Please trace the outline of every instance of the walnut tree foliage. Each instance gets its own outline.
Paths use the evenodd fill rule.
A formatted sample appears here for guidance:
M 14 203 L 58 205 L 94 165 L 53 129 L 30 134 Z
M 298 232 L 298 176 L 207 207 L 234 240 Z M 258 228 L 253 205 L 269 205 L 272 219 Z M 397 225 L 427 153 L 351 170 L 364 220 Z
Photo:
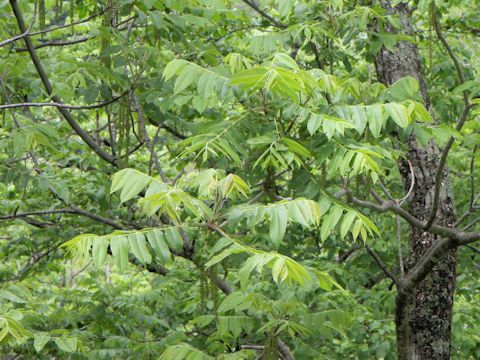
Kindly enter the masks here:
M 479 161 L 475 153 L 480 144 L 479 101 L 478 1 L 409 1 L 414 34 L 404 34 L 401 19 L 377 1 L 207 0 L 110 0 L 106 1 L 12 0 L 0 2 L 0 226 L 0 353 L 7 359 L 342 359 L 396 359 L 395 296 L 403 262 L 409 266 L 408 232 L 414 222 L 406 210 L 413 183 L 403 183 L 397 164 L 408 163 L 408 139 L 414 136 L 424 148 L 436 143 L 442 149 L 453 140 L 447 159 L 459 223 L 428 226 L 426 230 L 458 243 L 457 281 L 452 326 L 452 355 L 460 360 L 480 358 L 480 302 L 478 276 L 478 187 Z M 373 59 L 382 48 L 392 52 L 402 41 L 417 44 L 432 102 L 427 105 L 421 95 L 423 85 L 411 75 L 387 85 L 378 81 Z M 464 126 L 455 128 L 465 100 L 469 103 Z M 445 49 L 434 28 L 437 21 L 450 45 Z M 457 79 L 457 66 L 463 69 L 464 79 Z M 423 176 L 411 167 L 412 178 Z

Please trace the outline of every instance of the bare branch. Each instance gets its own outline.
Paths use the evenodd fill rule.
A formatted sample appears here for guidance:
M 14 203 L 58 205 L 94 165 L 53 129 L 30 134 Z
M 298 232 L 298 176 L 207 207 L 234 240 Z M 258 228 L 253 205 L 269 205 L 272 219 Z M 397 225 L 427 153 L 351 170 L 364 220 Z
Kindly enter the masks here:
M 339 263 L 343 263 L 344 262 L 352 256 L 356 251 L 362 247 L 360 244 L 356 243 L 352 245 L 347 251 L 340 253 L 336 261 Z
M 31 24 L 28 29 L 21 34 L 13 37 L 4 41 L 0 42 L 0 48 L 13 42 L 21 39 L 29 35 L 32 28 L 35 23 L 37 12 L 36 13 L 37 5 L 36 1 L 35 0 L 34 10 L 35 8 L 33 15 Z
M 275 19 L 271 16 L 261 9 L 259 7 L 256 3 L 255 0 L 242 0 L 242 1 L 258 13 L 264 18 L 268 21 L 274 26 L 280 28 L 285 28 L 288 27 L 284 24 Z
M 480 254 L 480 250 L 472 246 L 468 245 L 466 245 L 467 248 L 477 253 L 478 254 Z
M 470 211 L 473 211 L 475 203 L 475 172 L 474 174 L 475 166 L 475 154 L 478 147 L 478 144 L 476 144 L 473 149 L 470 164 L 470 184 L 471 190 L 469 207 Z
M 163 124 L 159 125 L 160 128 L 165 129 L 165 130 L 178 138 L 183 140 L 187 138 L 187 136 L 183 135 L 173 128 L 165 124 Z
M 472 227 L 477 223 L 480 222 L 480 217 L 479 217 L 475 219 L 467 225 L 465 226 L 464 231 L 465 231 Z
M 100 103 L 89 105 L 70 105 L 62 103 L 54 102 L 44 103 L 38 102 L 34 102 L 20 103 L 0 105 L 0 109 L 18 108 L 25 107 L 54 107 L 75 110 L 82 110 L 97 109 L 103 107 L 112 103 L 122 98 L 126 93 L 121 95 Z
M 71 23 L 70 24 L 66 24 L 51 28 L 49 28 L 42 30 L 34 32 L 29 33 L 29 36 L 31 36 L 48 33 L 51 32 L 66 28 L 72 27 L 80 24 L 85 23 L 97 17 L 102 15 L 106 12 L 109 7 L 107 7 L 101 11 L 90 16 L 84 19 L 79 20 Z
M 264 347 L 263 345 L 250 345 L 246 344 L 248 345 L 241 345 L 241 348 L 244 349 L 248 349 L 260 351 L 263 351 Z
M 455 228 L 459 225 L 473 213 L 477 210 L 476 205 L 475 207 L 476 202 L 480 196 L 480 194 L 476 196 L 475 193 L 475 178 L 474 169 L 475 155 L 478 145 L 475 145 L 473 150 L 472 155 L 470 162 L 470 196 L 469 205 L 467 210 L 456 222 L 454 226 Z
M 464 83 L 465 81 L 464 73 L 459 61 L 458 60 L 453 51 L 449 45 L 441 30 L 440 23 L 435 11 L 435 4 L 433 3 L 434 8 L 432 11 L 433 23 L 436 34 L 440 41 L 447 51 L 449 56 L 453 62 L 456 69 L 459 80 L 460 85 Z M 468 98 L 468 94 L 467 90 L 463 90 L 463 95 L 465 106 L 468 107 L 470 103 Z
M 439 203 L 441 184 L 444 169 L 449 152 L 455 140 L 452 135 L 447 142 L 444 148 L 440 159 L 435 178 L 434 197 L 431 211 L 427 223 L 427 230 L 432 225 L 437 214 Z M 455 66 L 459 80 L 459 85 L 465 83 L 465 79 L 463 70 L 459 62 L 444 36 L 443 36 L 438 18 L 435 14 L 434 8 L 432 14 L 435 31 L 441 43 L 443 44 Z M 455 129 L 460 132 L 467 118 L 472 105 L 469 99 L 467 90 L 463 91 L 464 108 L 456 124 Z
M 402 243 L 401 228 L 401 223 L 400 216 L 396 214 L 396 218 L 397 234 L 396 232 L 397 240 L 397 253 L 400 271 L 400 280 L 403 282 L 405 279 L 405 273 L 403 257 Z
M 26 29 L 28 30 L 22 34 L 18 35 L 0 42 L 0 48 L 9 44 L 16 41 L 21 39 L 28 35 L 30 29 Z
M 396 203 L 400 206 L 409 198 L 413 191 L 415 184 L 415 175 L 413 166 L 411 161 L 409 160 L 407 161 L 409 166 L 411 178 L 411 183 L 408 191 L 406 195 Z
M 53 209 L 30 211 L 31 212 L 16 213 L 9 215 L 0 215 L 0 220 L 6 221 L 18 219 L 23 219 L 27 218 L 31 216 L 41 216 L 59 214 L 75 214 L 83 216 L 104 224 L 108 225 L 115 229 L 124 230 L 128 229 L 127 227 L 120 224 L 111 219 L 107 218 L 101 216 L 79 208 L 75 206 L 70 206 L 69 208 Z
M 389 211 L 391 211 L 399 215 L 403 218 L 410 224 L 416 227 L 430 232 L 430 233 L 449 238 L 456 241 L 457 245 L 465 245 L 480 240 L 480 231 L 468 232 L 449 227 L 433 224 L 427 230 L 427 223 L 415 217 L 405 210 L 397 205 L 392 201 L 386 201 L 381 204 L 376 204 L 353 197 L 349 191 L 347 190 L 346 194 L 350 202 L 358 206 L 370 209 L 371 210 L 382 213 Z
M 390 272 L 385 264 L 380 258 L 377 253 L 366 244 L 365 243 L 365 247 L 370 256 L 374 259 L 377 264 L 382 270 L 385 274 L 387 276 L 397 285 L 397 288 L 399 286 L 399 282 L 397 278 Z
M 442 187 L 442 182 L 443 174 L 449 152 L 455 140 L 452 135 L 447 142 L 445 146 L 441 155 L 438 167 L 436 172 L 435 179 L 434 195 L 433 200 L 431 211 L 427 223 L 427 230 L 432 225 L 436 217 L 437 212 L 439 204 L 440 196 L 440 191 Z M 464 108 L 455 128 L 458 131 L 460 131 L 464 124 L 467 118 L 469 112 L 473 105 L 466 105 Z
M 263 28 L 266 26 L 258 25 L 249 25 L 251 26 L 247 26 L 235 29 L 229 31 L 225 34 L 221 36 L 216 38 L 211 38 L 210 36 L 209 40 L 211 40 L 215 42 L 217 42 L 237 32 L 245 30 L 249 30 L 257 28 Z
M 40 44 L 34 46 L 34 49 L 40 49 L 46 47 L 59 47 L 77 44 L 80 43 L 85 42 L 94 38 L 96 37 L 94 36 L 86 36 L 88 37 L 83 37 L 75 39 L 67 40 L 52 40 L 40 43 Z M 14 50 L 17 52 L 22 52 L 29 51 L 28 48 L 18 48 Z

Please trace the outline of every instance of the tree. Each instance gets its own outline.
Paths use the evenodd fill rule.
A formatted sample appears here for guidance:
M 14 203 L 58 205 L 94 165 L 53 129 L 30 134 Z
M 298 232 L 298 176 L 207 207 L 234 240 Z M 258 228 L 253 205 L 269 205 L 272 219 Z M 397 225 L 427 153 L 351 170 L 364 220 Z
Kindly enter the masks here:
M 370 358 L 449 359 L 452 353 L 463 359 L 478 357 L 479 296 L 475 275 L 475 242 L 480 240 L 476 152 L 479 142 L 476 36 L 480 33 L 474 11 L 477 1 L 371 1 L 227 1 L 219 0 L 70 2 L 66 1 L 12 1 L 1 5 L 0 79 L 3 117 L 2 134 L 2 253 L 5 259 L 1 268 L 0 344 L 6 357 L 70 358 L 255 359 Z

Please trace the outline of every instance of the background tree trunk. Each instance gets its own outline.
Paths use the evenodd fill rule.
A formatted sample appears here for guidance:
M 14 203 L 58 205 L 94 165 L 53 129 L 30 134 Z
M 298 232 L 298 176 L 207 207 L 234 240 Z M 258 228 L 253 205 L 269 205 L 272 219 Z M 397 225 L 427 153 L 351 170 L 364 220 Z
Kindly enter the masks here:
M 455 282 L 456 251 L 451 249 L 432 270 L 430 274 L 407 296 L 406 303 L 397 303 L 397 312 L 396 316 L 398 359 L 450 359 L 450 339 L 452 310 Z M 439 149 L 432 141 L 425 149 L 419 145 L 412 134 L 408 141 L 408 158 L 414 166 L 415 188 L 409 199 L 409 211 L 417 218 L 427 221 L 432 207 L 433 192 L 440 153 Z M 375 64 L 379 81 L 388 85 L 406 76 L 411 76 L 418 79 L 426 107 L 430 109 L 430 100 L 418 50 L 413 43 L 401 41 L 393 53 L 384 48 L 376 55 Z M 405 264 L 407 273 L 432 244 L 437 241 L 438 237 L 418 228 L 409 227 L 409 261 Z M 456 219 L 452 193 L 447 170 L 443 174 L 440 202 L 435 222 L 447 226 L 453 225 Z M 407 4 L 401 4 L 393 9 L 386 7 L 389 12 L 395 12 L 401 17 L 405 34 L 414 34 L 409 19 Z M 400 161 L 399 167 L 406 189 L 410 186 L 411 181 L 409 168 L 405 161 Z

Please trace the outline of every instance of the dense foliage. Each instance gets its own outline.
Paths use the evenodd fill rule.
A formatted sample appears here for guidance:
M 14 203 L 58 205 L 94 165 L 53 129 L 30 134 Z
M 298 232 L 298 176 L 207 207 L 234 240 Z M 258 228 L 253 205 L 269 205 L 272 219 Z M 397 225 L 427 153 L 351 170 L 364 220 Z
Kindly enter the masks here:
M 406 209 L 411 183 L 403 183 L 397 165 L 407 159 L 407 138 L 413 134 L 424 147 L 435 141 L 441 148 L 455 139 L 447 158 L 459 222 L 455 227 L 472 233 L 479 228 L 476 219 L 479 166 L 475 153 L 480 142 L 477 107 L 480 21 L 477 1 L 411 1 L 414 35 L 402 33 L 402 21 L 375 1 L 201 0 L 15 1 L 0 1 L 0 96 L 1 100 L 0 161 L 0 352 L 7 359 L 255 359 L 260 355 L 264 359 L 395 359 L 396 350 L 394 317 L 396 288 L 388 273 L 403 274 L 402 260 L 408 264 L 408 223 L 396 208 Z M 452 325 L 452 355 L 460 360 L 480 358 L 480 286 L 478 280 L 478 248 L 467 243 L 458 250 L 457 284 Z M 382 47 L 392 51 L 400 41 L 414 42 L 420 51 L 432 105 L 424 103 L 420 81 L 409 75 L 387 86 L 378 81 L 373 60 Z M 456 65 L 434 29 L 437 21 L 455 54 Z M 464 106 L 464 97 L 470 103 L 463 128 L 454 126 Z M 458 79 L 457 66 L 462 67 L 464 79 Z

